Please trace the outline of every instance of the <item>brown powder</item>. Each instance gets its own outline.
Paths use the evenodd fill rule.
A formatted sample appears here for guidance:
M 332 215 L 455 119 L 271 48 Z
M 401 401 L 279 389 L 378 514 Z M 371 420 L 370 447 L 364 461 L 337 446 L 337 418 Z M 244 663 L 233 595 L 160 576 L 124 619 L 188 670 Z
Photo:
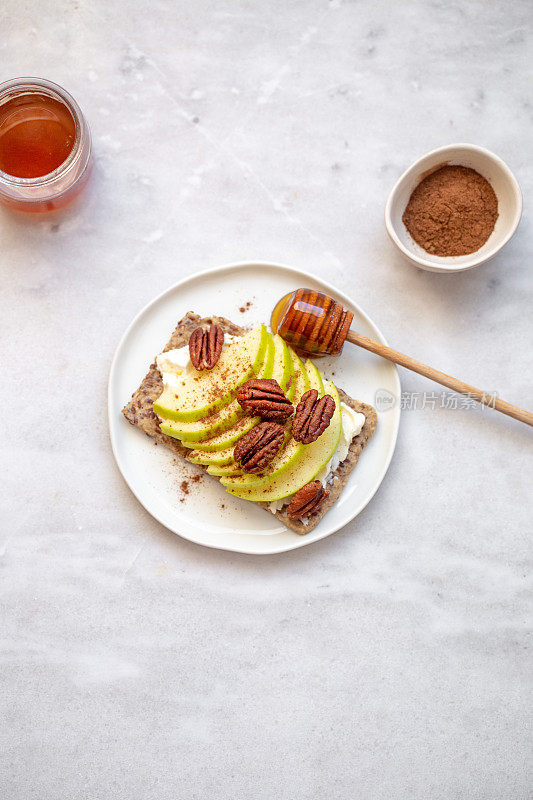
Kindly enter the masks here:
M 190 474 L 186 473 L 186 478 L 180 481 L 179 488 L 183 496 L 180 498 L 180 502 L 185 502 L 185 496 L 190 495 L 193 490 L 193 485 L 201 483 L 205 475 L 202 473 L 196 473 Z M 178 463 L 175 459 L 173 463 Z
M 402 218 L 408 231 L 417 244 L 429 253 L 444 257 L 465 255 L 475 252 L 486 242 L 493 230 L 498 214 L 498 201 L 493 189 L 486 179 L 473 169 L 460 166 L 445 165 L 424 178 L 413 191 Z

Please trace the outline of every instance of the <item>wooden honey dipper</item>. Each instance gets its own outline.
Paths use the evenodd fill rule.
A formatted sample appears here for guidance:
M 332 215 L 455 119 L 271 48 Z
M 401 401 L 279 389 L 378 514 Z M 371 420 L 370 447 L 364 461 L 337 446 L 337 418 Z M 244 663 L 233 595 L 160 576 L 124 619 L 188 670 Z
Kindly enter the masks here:
M 426 377 L 440 384 L 529 425 L 533 427 L 533 414 L 420 362 L 389 347 L 364 336 L 350 328 L 353 317 L 353 313 L 345 309 L 330 296 L 310 289 L 300 288 L 279 300 L 272 314 L 271 321 L 272 331 L 276 332 L 300 354 L 316 357 L 340 354 L 345 341 L 352 343 Z

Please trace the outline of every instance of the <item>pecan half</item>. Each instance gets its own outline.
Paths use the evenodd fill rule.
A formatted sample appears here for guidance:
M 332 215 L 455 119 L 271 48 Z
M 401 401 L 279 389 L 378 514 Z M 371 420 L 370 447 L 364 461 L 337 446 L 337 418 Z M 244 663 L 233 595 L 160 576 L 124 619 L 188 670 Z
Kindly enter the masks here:
M 309 444 L 317 440 L 329 425 L 332 417 L 335 411 L 335 401 L 331 395 L 325 395 L 319 399 L 317 389 L 312 389 L 304 393 L 297 407 L 292 425 L 292 434 L 295 439 L 305 444 Z
M 237 394 L 237 401 L 247 413 L 260 416 L 267 420 L 277 420 L 286 419 L 292 415 L 294 410 L 293 404 L 285 395 L 278 382 L 274 379 L 251 379 L 243 384 Z
M 323 487 L 321 481 L 315 480 L 302 487 L 293 497 L 287 509 L 287 514 L 289 518 L 294 520 L 301 519 L 315 513 L 326 499 L 329 495 L 329 491 Z
M 280 424 L 273 422 L 262 422 L 256 426 L 240 440 L 234 448 L 234 455 L 235 461 L 239 462 L 243 471 L 247 473 L 254 473 L 261 472 L 272 460 L 282 446 L 284 439 L 284 428 Z
M 212 324 L 207 331 L 200 327 L 196 328 L 192 333 L 189 340 L 189 351 L 191 361 L 196 370 L 212 369 L 218 361 L 220 356 L 224 339 L 224 334 L 222 328 L 216 324 Z

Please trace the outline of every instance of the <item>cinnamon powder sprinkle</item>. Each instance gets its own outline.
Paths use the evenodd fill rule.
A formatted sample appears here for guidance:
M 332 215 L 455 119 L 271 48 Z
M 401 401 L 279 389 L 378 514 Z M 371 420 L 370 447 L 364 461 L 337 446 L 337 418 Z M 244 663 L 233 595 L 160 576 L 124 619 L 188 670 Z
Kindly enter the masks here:
M 180 482 L 179 487 L 180 490 L 183 495 L 186 496 L 190 494 L 192 489 L 192 484 L 196 484 L 200 483 L 203 479 L 204 475 L 202 473 L 196 474 L 191 475 L 187 475 L 187 477 Z M 182 497 L 179 502 L 184 502 L 186 497 Z M 177 463 L 176 461 L 173 463 Z
M 498 216 L 498 201 L 493 189 L 487 180 L 473 169 L 461 166 L 444 165 L 423 179 L 413 191 L 402 218 L 408 231 L 417 244 L 427 252 L 437 256 L 445 257 L 465 255 L 475 252 L 487 241 L 493 230 Z

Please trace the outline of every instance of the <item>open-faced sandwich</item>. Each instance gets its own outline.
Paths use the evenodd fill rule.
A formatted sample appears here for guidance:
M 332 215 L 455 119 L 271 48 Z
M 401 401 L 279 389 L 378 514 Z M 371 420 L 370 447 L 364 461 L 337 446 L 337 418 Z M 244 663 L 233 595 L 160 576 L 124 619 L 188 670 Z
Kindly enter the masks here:
M 313 529 L 339 496 L 362 451 L 376 429 L 377 417 L 373 407 L 353 399 L 323 376 L 311 360 L 304 361 L 277 335 L 270 334 L 264 325 L 246 330 L 221 317 L 201 318 L 190 311 L 178 324 L 170 340 L 123 411 L 128 421 L 187 460 L 200 466 L 216 479 L 234 496 L 257 503 L 277 517 L 298 534 L 304 534 Z

